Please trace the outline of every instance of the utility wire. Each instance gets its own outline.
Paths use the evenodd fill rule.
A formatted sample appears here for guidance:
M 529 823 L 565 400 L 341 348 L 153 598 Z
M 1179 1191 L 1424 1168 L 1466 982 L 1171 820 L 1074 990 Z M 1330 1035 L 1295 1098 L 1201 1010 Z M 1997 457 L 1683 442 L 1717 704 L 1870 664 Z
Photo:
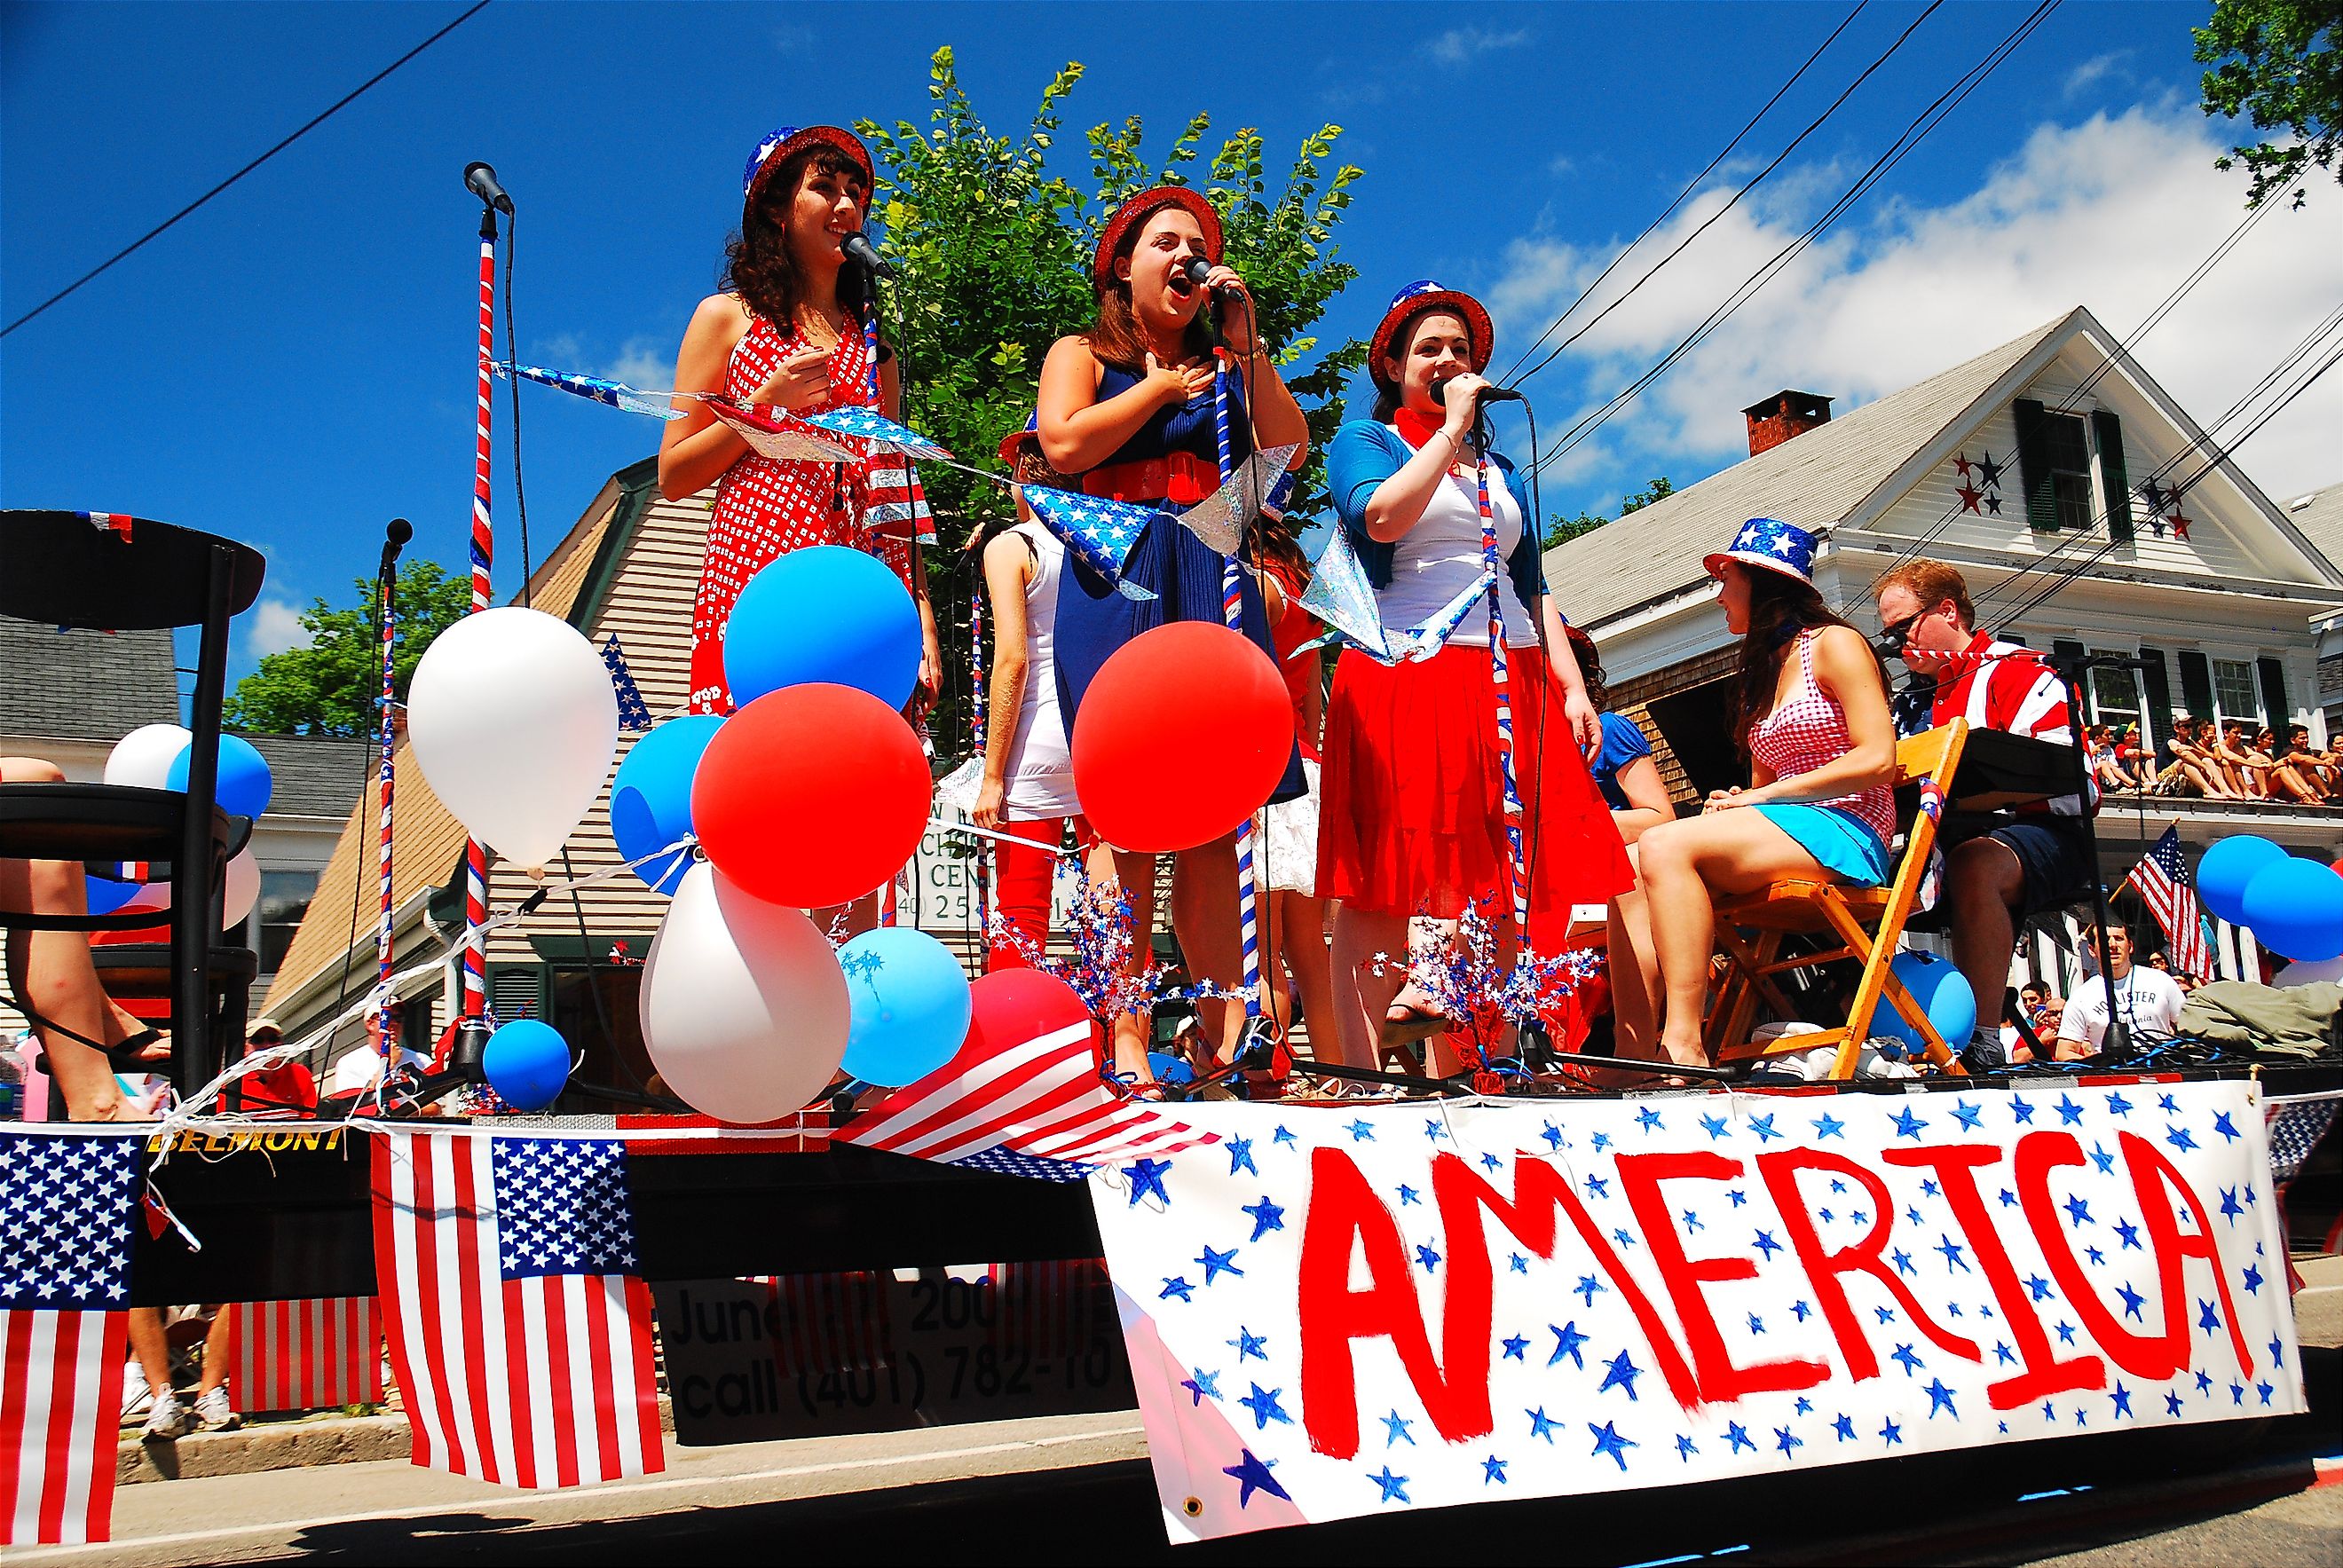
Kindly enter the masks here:
M 1706 179 L 1805 74 L 1865 8 L 1870 0 L 1858 0 L 1858 4 L 1832 31 L 1797 69 L 1704 168 L 1694 176 L 1659 215 L 1589 283 L 1496 379 L 1503 385 L 1634 251 L 1687 201 Z M 1743 194 L 1765 176 L 1763 173 L 1735 194 Z
M 426 50 L 485 7 L 490 0 L 476 0 L 472 5 L 358 86 L 152 229 L 27 312 L 0 328 L 2 338 L 57 304 L 196 211 Z

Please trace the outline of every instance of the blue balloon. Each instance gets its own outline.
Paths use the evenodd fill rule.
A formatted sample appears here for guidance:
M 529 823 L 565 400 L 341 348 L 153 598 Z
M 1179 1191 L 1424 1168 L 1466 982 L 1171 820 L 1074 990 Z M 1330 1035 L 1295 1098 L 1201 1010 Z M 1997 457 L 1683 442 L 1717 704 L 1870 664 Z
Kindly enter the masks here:
M 240 737 L 225 735 L 220 738 L 216 789 L 216 802 L 226 814 L 257 819 L 265 812 L 273 794 L 273 779 L 267 761 L 256 749 Z M 165 782 L 167 789 L 183 791 L 187 788 L 191 745 L 182 747 L 171 764 Z
M 2269 865 L 2288 858 L 2283 847 L 2258 836 L 2242 834 L 2227 837 L 2213 844 L 2201 858 L 2197 871 L 2197 889 L 2204 906 L 2218 918 L 2233 924 L 2252 925 L 2245 911 L 2245 893 L 2258 873 Z
M 1913 950 L 1897 955 L 1891 962 L 1891 971 L 1913 997 L 1947 1046 L 1956 1053 L 1971 1040 L 1978 1021 L 1978 1010 L 1971 986 L 1955 965 L 1936 954 Z M 1922 1038 L 1884 995 L 1870 1023 L 1872 1036 L 1898 1040 L 1912 1054 L 1924 1051 Z
M 2258 870 L 2244 893 L 2244 922 L 2260 944 L 2297 961 L 2318 961 L 2343 956 L 2343 878 L 2322 862 L 2284 856 Z
M 691 790 L 699 761 L 723 720 L 713 715 L 694 715 L 673 719 L 657 726 L 638 740 L 617 771 L 612 786 L 610 820 L 617 849 L 630 862 L 671 845 L 691 831 Z M 693 852 L 688 847 L 637 866 L 636 874 L 657 892 L 673 895 L 693 862 Z
M 922 646 L 920 618 L 910 594 L 890 567 L 867 553 L 842 546 L 815 546 L 789 551 L 755 574 L 739 594 L 723 635 L 724 668 L 736 707 L 788 686 L 812 683 L 840 684 L 866 691 L 894 709 L 907 702 L 916 683 Z
M 488 1084 L 503 1101 L 522 1111 L 539 1111 L 551 1106 L 566 1086 L 570 1070 L 569 1046 L 551 1026 L 540 1020 L 523 1019 L 501 1025 L 490 1037 L 484 1050 L 483 1063 Z
M 1194 1081 L 1196 1075 L 1192 1065 L 1186 1058 L 1161 1051 L 1149 1051 L 1148 1058 L 1151 1071 L 1158 1082 L 1168 1085 L 1183 1085 Z
M 892 927 L 868 931 L 848 942 L 838 954 L 850 990 L 850 1025 L 842 1067 L 849 1074 L 866 1082 L 893 1087 L 908 1084 L 947 1063 L 960 1049 L 969 1031 L 972 1006 L 970 983 L 958 960 L 936 940 L 912 928 Z
M 91 875 L 86 878 L 86 913 L 95 916 L 112 914 L 126 907 L 142 890 L 144 884 L 134 881 L 122 881 Z

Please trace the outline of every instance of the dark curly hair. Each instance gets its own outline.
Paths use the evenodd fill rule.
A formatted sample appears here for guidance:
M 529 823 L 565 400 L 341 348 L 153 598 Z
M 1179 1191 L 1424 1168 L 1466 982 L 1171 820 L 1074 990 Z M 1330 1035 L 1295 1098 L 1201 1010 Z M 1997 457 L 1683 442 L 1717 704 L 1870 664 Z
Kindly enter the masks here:
M 844 178 L 869 196 L 867 178 L 858 164 L 833 147 L 819 144 L 798 151 L 759 179 L 745 211 L 741 229 L 728 243 L 719 288 L 737 295 L 754 312 L 785 333 L 795 330 L 797 308 L 804 299 L 804 282 L 788 245 L 788 222 L 795 198 L 809 170 Z M 849 260 L 840 270 L 838 286 L 840 302 L 860 316 L 871 300 L 870 282 L 860 265 Z
M 1772 710 L 1784 664 L 1801 633 L 1826 627 L 1845 627 L 1863 635 L 1848 622 L 1830 610 L 1814 586 L 1784 573 L 1744 567 L 1751 586 L 1748 629 L 1742 641 L 1730 712 L 1733 738 L 1745 757 L 1750 754 L 1749 733 L 1755 723 Z M 1879 667 L 1883 691 L 1888 686 L 1883 664 Z

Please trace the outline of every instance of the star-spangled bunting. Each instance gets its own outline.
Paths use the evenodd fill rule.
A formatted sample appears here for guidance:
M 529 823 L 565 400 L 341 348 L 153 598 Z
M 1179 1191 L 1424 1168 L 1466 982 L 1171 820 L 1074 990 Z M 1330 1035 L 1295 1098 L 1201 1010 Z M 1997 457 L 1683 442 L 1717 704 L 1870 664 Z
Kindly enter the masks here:
M 685 417 L 684 413 L 670 407 L 671 393 L 647 392 L 615 380 L 505 362 L 492 362 L 488 368 L 499 377 L 529 380 L 628 412 L 671 421 Z
M 618 635 L 614 632 L 608 637 L 602 649 L 602 657 L 610 677 L 617 698 L 620 729 L 623 733 L 647 730 L 652 727 L 653 718 L 628 666 Z
M 950 459 L 953 454 L 926 436 L 863 406 L 851 406 L 823 412 L 800 414 L 795 417 L 803 423 L 879 447 L 893 450 L 914 458 Z
M 1107 580 L 1122 597 L 1140 601 L 1154 599 L 1158 595 L 1121 577 L 1122 567 L 1141 533 L 1160 514 L 1155 508 L 1035 485 L 1027 485 L 1021 493 L 1033 512 L 1082 562 Z
M 1091 1183 L 1091 1197 L 1123 1317 L 1168 1527 L 1175 1540 L 1471 1502 L 1674 1485 L 2044 1436 L 2247 1417 L 2305 1409 L 2293 1332 L 2269 1259 L 2281 1247 L 2266 1167 L 2238 1128 L 2259 1103 L 2246 1083 L 2100 1083 L 1815 1102 L 1742 1093 L 1542 1107 L 1497 1101 L 1317 1109 L 1198 1103 L 1181 1112 L 1222 1142 L 1161 1153 Z M 2160 1345 L 2171 1248 L 2215 1248 L 2182 1268 L 2186 1364 L 2149 1376 L 2143 1346 Z M 2091 1371 L 2027 1392 L 2015 1381 L 2080 1357 Z M 1814 1275 L 1805 1259 L 1876 1261 Z M 1712 1345 L 1695 1354 L 1684 1321 L 1694 1315 Z
M 1383 628 L 1373 587 L 1346 534 L 1337 528 L 1322 552 L 1311 581 L 1295 603 L 1318 617 L 1329 628 L 1325 634 L 1298 647 L 1291 657 L 1336 642 L 1354 647 L 1383 665 L 1427 659 L 1438 653 L 1496 579 L 1493 574 L 1483 570 L 1438 612 L 1415 626 L 1396 631 Z
M 737 434 L 759 455 L 770 459 L 853 463 L 860 461 L 863 454 L 787 414 L 769 417 L 767 410 L 748 408 L 726 399 L 712 397 L 705 399 L 715 417 Z
M 1293 478 L 1286 467 L 1299 446 L 1288 445 L 1260 451 L 1237 468 L 1212 495 L 1179 515 L 1179 521 L 1218 555 L 1234 554 L 1245 530 L 1266 508 L 1282 505 L 1281 494 L 1290 497 Z

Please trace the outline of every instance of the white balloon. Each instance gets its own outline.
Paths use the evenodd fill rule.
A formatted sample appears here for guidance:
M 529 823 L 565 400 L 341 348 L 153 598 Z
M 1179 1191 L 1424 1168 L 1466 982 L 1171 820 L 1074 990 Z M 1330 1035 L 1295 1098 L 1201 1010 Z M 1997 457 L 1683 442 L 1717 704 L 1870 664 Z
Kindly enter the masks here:
M 105 766 L 102 781 L 107 785 L 166 789 L 169 769 L 181 751 L 192 744 L 192 731 L 176 724 L 156 723 L 144 726 L 131 731 L 115 745 Z
M 252 847 L 248 845 L 229 861 L 226 872 L 223 930 L 233 930 L 242 925 L 256 906 L 261 889 L 261 873 Z
M 616 753 L 618 705 L 608 671 L 591 644 L 568 622 L 532 609 L 507 606 L 468 616 L 441 633 L 427 648 L 416 670 L 408 698 L 409 732 L 416 757 L 433 791 L 475 838 L 522 869 L 538 869 L 553 857 L 598 795 Z
M 746 893 L 703 861 L 686 873 L 649 951 L 639 991 L 639 1017 L 648 1052 L 670 1091 L 704 1113 L 734 1123 L 770 1122 L 809 1105 L 831 1081 L 845 1051 L 850 1020 L 850 990 L 834 950 L 817 926 L 800 911 L 764 902 Z

